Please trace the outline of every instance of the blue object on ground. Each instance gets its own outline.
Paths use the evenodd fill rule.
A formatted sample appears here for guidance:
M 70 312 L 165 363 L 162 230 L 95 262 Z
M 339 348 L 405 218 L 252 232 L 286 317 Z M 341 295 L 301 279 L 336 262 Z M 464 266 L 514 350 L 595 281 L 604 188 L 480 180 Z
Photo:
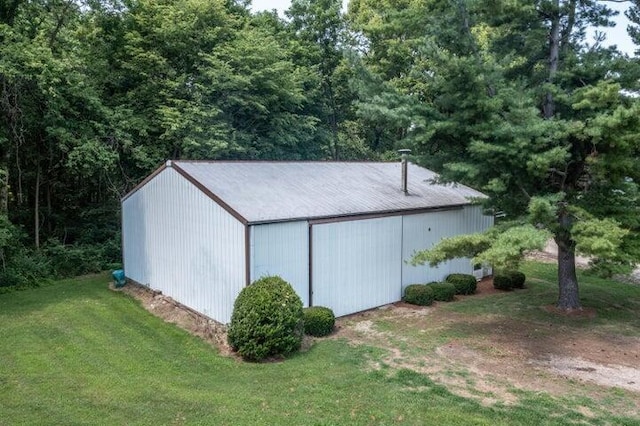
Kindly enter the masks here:
M 126 280 L 124 272 L 121 268 L 117 270 L 113 271 L 112 276 L 114 280 L 114 286 L 117 288 L 123 287 L 126 283 Z

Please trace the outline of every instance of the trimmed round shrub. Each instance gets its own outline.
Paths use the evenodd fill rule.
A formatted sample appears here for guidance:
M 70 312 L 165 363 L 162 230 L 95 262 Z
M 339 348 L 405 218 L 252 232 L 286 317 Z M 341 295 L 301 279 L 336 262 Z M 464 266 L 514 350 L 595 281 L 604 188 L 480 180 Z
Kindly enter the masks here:
M 500 273 L 494 275 L 493 280 L 493 285 L 495 289 L 508 291 L 513 289 L 513 284 L 511 275 L 508 273 Z
M 322 337 L 328 335 L 333 331 L 335 323 L 335 316 L 332 310 L 329 308 L 321 306 L 314 306 L 303 309 L 304 332 L 308 335 L 318 337 Z
M 510 274 L 511 276 L 512 284 L 514 288 L 522 289 L 524 286 L 526 279 L 526 275 L 523 273 L 519 271 L 514 271 Z
M 456 294 L 464 295 L 475 294 L 477 287 L 477 280 L 473 275 L 467 274 L 454 273 L 447 276 L 445 281 L 453 284 L 456 290 Z
M 433 290 L 434 294 L 434 300 L 448 302 L 454 300 L 456 289 L 454 285 L 450 283 L 444 282 L 433 282 L 426 285 Z
M 524 273 L 517 271 L 505 271 L 494 275 L 494 288 L 502 290 L 511 290 L 515 288 L 519 288 L 520 289 L 524 288 L 526 277 Z
M 434 294 L 433 289 L 425 285 L 421 284 L 413 284 L 406 287 L 404 296 L 403 300 L 408 303 L 416 305 L 425 306 L 431 305 L 434 300 Z
M 303 333 L 303 309 L 301 300 L 289 283 L 276 276 L 262 277 L 242 290 L 235 301 L 231 321 L 228 330 L 228 343 L 243 358 L 250 361 L 259 361 L 271 356 L 290 354 L 300 349 Z

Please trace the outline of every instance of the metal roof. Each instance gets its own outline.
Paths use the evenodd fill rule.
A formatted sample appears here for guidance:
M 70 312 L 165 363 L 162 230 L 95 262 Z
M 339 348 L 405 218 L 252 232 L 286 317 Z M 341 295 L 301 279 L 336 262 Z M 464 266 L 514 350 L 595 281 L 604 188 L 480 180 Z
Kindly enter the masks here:
M 241 221 L 251 224 L 310 219 L 326 219 L 356 215 L 389 214 L 415 210 L 453 207 L 471 204 L 472 198 L 485 197 L 482 193 L 460 184 L 435 184 L 430 181 L 437 176 L 433 171 L 408 163 L 408 196 L 401 189 L 401 163 L 359 162 L 315 162 L 211 161 L 168 161 L 165 167 L 172 167 L 223 206 Z M 137 187 L 136 190 L 154 177 L 155 173 Z

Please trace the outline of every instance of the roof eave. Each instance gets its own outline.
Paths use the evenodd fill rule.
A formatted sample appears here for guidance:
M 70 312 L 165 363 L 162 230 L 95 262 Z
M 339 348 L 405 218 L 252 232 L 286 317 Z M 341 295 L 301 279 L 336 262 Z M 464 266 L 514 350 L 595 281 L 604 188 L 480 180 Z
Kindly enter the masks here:
M 422 207 L 418 208 L 388 210 L 373 212 L 345 213 L 346 214 L 329 215 L 306 217 L 297 217 L 248 221 L 247 224 L 251 226 L 258 225 L 293 222 L 307 221 L 313 224 L 327 223 L 344 221 L 368 219 L 406 215 L 411 215 L 425 213 L 431 213 L 439 211 L 444 211 L 459 210 L 469 205 L 473 205 L 475 203 L 462 203 L 443 206 Z
M 168 160 L 128 193 L 121 198 L 121 203 L 133 195 L 159 174 L 168 168 L 172 168 L 179 174 L 219 205 L 230 214 L 244 225 L 248 225 L 249 221 L 237 211 L 230 206 L 201 183 L 172 160 Z
M 121 203 L 125 201 L 125 200 L 129 198 L 138 191 L 159 174 L 167 168 L 170 167 L 171 161 L 169 160 L 159 167 L 142 181 L 126 194 L 121 198 Z

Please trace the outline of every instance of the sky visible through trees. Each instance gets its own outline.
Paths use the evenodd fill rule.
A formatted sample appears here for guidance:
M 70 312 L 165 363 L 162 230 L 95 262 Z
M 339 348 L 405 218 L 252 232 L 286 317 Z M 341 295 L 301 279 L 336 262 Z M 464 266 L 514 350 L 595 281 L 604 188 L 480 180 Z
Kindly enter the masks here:
M 636 48 L 632 42 L 626 31 L 626 27 L 630 22 L 624 14 L 624 11 L 629 7 L 630 2 L 612 2 L 609 6 L 620 13 L 614 20 L 617 26 L 610 28 L 605 28 L 599 29 L 606 34 L 607 38 L 604 43 L 606 46 L 615 44 L 623 52 L 629 55 L 633 55 Z M 252 0 L 250 9 L 256 12 L 263 11 L 277 10 L 281 16 L 284 16 L 284 11 L 290 8 L 291 0 Z M 343 0 L 343 10 L 346 10 L 348 6 L 348 0 Z

